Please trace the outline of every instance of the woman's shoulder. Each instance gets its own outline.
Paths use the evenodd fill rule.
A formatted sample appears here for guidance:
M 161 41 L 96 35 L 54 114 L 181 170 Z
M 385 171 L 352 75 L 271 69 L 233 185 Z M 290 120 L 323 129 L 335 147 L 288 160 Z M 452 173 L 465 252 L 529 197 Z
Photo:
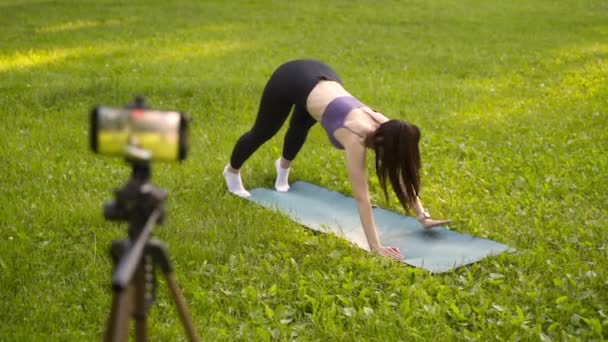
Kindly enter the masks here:
M 375 110 L 370 107 L 366 106 L 361 108 L 362 111 L 375 121 L 381 124 L 390 120 L 387 116 L 382 113 Z

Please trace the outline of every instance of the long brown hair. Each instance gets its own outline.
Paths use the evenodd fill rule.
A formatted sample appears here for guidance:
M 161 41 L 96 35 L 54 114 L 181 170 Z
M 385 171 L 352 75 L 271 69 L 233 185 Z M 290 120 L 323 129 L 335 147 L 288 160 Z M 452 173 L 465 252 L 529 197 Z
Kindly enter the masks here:
M 372 145 L 375 152 L 375 163 L 377 176 L 386 198 L 388 201 L 388 196 L 386 187 L 387 179 L 389 180 L 395 193 L 406 212 L 413 206 L 420 189 L 420 173 L 421 165 L 419 149 L 420 131 L 417 126 L 400 120 L 389 120 L 378 127 L 372 137 Z

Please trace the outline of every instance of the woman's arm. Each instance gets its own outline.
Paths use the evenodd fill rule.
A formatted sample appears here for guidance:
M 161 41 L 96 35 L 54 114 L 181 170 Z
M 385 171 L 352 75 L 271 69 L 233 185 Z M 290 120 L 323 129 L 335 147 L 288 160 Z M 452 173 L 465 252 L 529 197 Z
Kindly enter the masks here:
M 358 141 L 353 141 L 345 144 L 347 170 L 353 193 L 357 206 L 364 232 L 371 250 L 374 252 L 397 259 L 403 258 L 397 247 L 384 247 L 380 242 L 374 220 L 371 204 L 369 198 L 365 159 L 365 147 L 361 145 Z

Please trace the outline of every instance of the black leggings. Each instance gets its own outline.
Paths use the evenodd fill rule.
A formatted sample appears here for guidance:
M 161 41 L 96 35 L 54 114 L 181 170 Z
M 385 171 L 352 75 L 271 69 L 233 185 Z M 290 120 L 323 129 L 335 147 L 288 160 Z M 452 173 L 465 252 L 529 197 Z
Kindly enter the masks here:
M 340 78 L 330 67 L 319 61 L 313 60 L 294 60 L 286 63 L 277 68 L 270 78 L 265 87 L 262 96 L 257 117 L 252 128 L 239 138 L 231 154 L 230 165 L 238 170 L 248 158 L 264 143 L 273 137 L 283 125 L 293 106 L 294 108 L 284 142 L 282 155 L 285 160 L 293 160 L 302 147 L 310 129 L 317 121 L 308 112 L 306 106 L 307 97 L 319 81 L 326 80 L 341 82 Z

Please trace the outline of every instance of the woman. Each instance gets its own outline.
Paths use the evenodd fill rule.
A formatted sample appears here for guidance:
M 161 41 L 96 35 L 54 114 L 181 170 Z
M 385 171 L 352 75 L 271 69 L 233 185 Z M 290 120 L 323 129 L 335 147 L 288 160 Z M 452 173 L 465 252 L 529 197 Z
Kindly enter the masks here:
M 246 197 L 250 196 L 242 183 L 239 171 L 245 161 L 264 143 L 277 133 L 295 106 L 284 141 L 282 156 L 275 163 L 277 174 L 275 190 L 284 192 L 289 190 L 288 177 L 291 164 L 305 141 L 310 128 L 319 120 L 327 132 L 330 141 L 336 148 L 345 150 L 347 171 L 365 235 L 372 251 L 381 255 L 399 259 L 403 258 L 398 248 L 382 245 L 377 234 L 368 192 L 365 158 L 367 148 L 374 149 L 377 175 L 386 197 L 386 184 L 388 180 L 405 210 L 413 209 L 422 225 L 428 229 L 449 222 L 432 220 L 417 197 L 420 187 L 420 170 L 421 166 L 418 146 L 420 132 L 417 126 L 398 120 L 391 120 L 361 103 L 343 88 L 339 76 L 328 66 L 317 60 L 294 60 L 281 65 L 270 78 L 263 92 L 257 118 L 251 130 L 240 137 L 233 150 L 230 161 L 223 173 L 229 191 L 239 196 Z

